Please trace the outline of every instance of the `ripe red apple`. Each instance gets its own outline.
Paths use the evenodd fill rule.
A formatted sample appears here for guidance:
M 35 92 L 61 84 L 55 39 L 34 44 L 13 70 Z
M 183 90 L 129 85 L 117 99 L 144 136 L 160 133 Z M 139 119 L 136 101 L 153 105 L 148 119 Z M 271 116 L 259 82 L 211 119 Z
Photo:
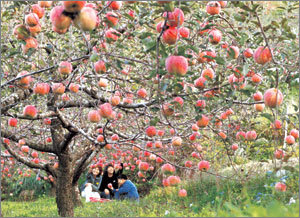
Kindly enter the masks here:
M 222 39 L 222 32 L 220 30 L 216 29 L 212 30 L 209 32 L 209 42 L 213 44 L 218 44 Z
M 206 80 L 205 78 L 201 76 L 202 77 L 197 78 L 194 82 L 194 86 L 197 88 L 201 89 L 205 88 Z
M 109 12 L 107 13 L 106 14 L 106 18 L 109 26 L 112 27 L 117 25 L 118 23 L 118 15 L 113 12 Z
M 172 146 L 178 147 L 182 145 L 182 139 L 179 137 L 173 137 L 172 140 Z
M 37 158 L 38 157 L 38 153 L 35 151 L 34 150 L 31 154 L 31 155 L 33 158 Z
M 25 153 L 28 153 L 29 151 L 29 147 L 24 145 L 24 146 L 21 147 L 21 151 Z
M 176 97 L 172 100 L 179 103 L 180 105 L 181 106 L 182 106 L 184 102 L 182 98 L 180 97 Z
M 161 169 L 163 173 L 171 173 L 175 172 L 176 168 L 175 170 L 175 167 L 168 163 L 166 164 L 164 164 Z
M 139 168 L 139 170 L 144 171 L 148 171 L 149 169 L 149 164 L 146 162 L 140 162 L 138 166 Z
M 77 93 L 79 90 L 79 85 L 74 83 L 71 83 L 69 87 L 70 91 L 74 93 Z
M 147 93 L 146 89 L 142 88 L 137 91 L 137 95 L 141 98 L 146 98 L 147 97 Z
M 218 134 L 222 139 L 226 139 L 227 137 L 225 133 L 223 132 L 219 132 Z
M 254 130 L 252 131 L 248 131 L 246 134 L 246 138 L 248 141 L 252 141 L 256 139 L 257 135 L 255 131 Z
M 189 29 L 185 27 L 181 27 L 179 30 L 179 33 L 182 38 L 188 38 L 190 33 L 190 30 Z
M 111 137 L 111 140 L 114 141 L 118 141 L 119 140 L 119 136 L 117 134 L 113 134 Z
M 256 111 L 261 112 L 264 110 L 265 104 L 255 104 L 254 107 Z
M 282 159 L 284 156 L 284 151 L 280 149 L 277 149 L 274 154 L 276 159 Z
M 290 131 L 290 135 L 291 135 L 296 139 L 300 138 L 299 137 L 299 131 L 295 129 L 293 129 Z
M 219 2 L 215 1 L 211 1 L 207 3 L 206 8 L 206 12 L 211 15 L 215 15 L 220 13 L 221 11 L 221 6 Z
M 93 123 L 98 123 L 101 119 L 101 117 L 98 111 L 97 110 L 93 110 L 89 112 L 88 115 L 88 120 Z
M 237 144 L 233 144 L 231 147 L 232 150 L 235 151 L 238 149 L 238 145 Z
M 153 126 L 149 126 L 146 130 L 146 132 L 147 136 L 152 137 L 156 135 L 156 128 Z
M 31 14 L 27 14 L 25 17 L 25 21 L 27 25 L 31 27 L 35 26 L 39 24 L 39 18 L 37 14 L 35 13 L 29 13 Z
M 291 145 L 295 143 L 295 138 L 291 135 L 287 135 L 289 136 L 286 136 L 285 140 L 287 144 Z
M 25 85 L 29 85 L 32 80 L 31 76 L 24 76 L 26 77 L 22 77 L 19 82 L 19 84 L 23 85 L 27 86 Z M 29 72 L 25 71 L 20 72 L 17 76 L 18 77 L 23 76 L 29 74 Z
M 174 114 L 174 110 L 171 104 L 170 103 L 167 103 L 163 104 L 163 106 L 162 111 L 165 116 L 172 116 Z
M 100 115 L 105 118 L 110 118 L 112 116 L 113 112 L 112 107 L 110 103 L 105 103 L 101 105 L 99 111 Z
M 16 25 L 13 31 L 13 33 L 16 37 L 17 39 L 24 40 L 28 38 L 29 38 L 30 34 L 30 32 L 26 26 L 22 24 L 17 24 L 19 25 Z
M 163 17 L 168 17 L 168 21 L 167 21 L 169 26 L 173 27 L 177 27 L 178 25 L 181 26 L 183 24 L 184 20 L 184 14 L 182 10 L 178 8 L 175 8 L 173 12 L 164 12 Z
M 272 57 L 270 49 L 266 47 L 262 46 L 261 46 L 257 48 L 253 55 L 255 62 L 259 64 L 264 65 L 266 63 L 270 62 L 272 59 Z
M 244 57 L 249 58 L 253 57 L 253 52 L 251 48 L 247 48 L 243 53 Z
M 225 8 L 228 2 L 226 1 L 218 1 L 221 7 L 221 8 Z
M 36 37 L 41 31 L 41 25 L 39 24 L 35 25 L 37 26 L 30 27 L 29 25 L 28 29 L 31 35 L 31 36 Z
M 108 29 L 105 33 L 105 37 L 110 40 L 115 41 L 117 41 L 119 37 L 120 33 L 113 29 Z
M 259 84 L 262 80 L 262 78 L 260 74 L 255 74 L 251 77 L 251 81 L 256 84 Z
M 229 46 L 229 48 L 227 48 L 227 55 L 229 58 L 229 55 L 230 57 L 229 52 L 234 52 L 234 54 L 233 58 L 236 59 L 238 58 L 239 54 L 239 48 L 236 46 Z
M 187 191 L 185 189 L 181 189 L 180 191 L 179 189 L 178 196 L 181 197 L 186 197 L 187 195 Z
M 110 100 L 110 101 L 113 106 L 117 106 L 120 102 L 120 97 L 115 95 L 116 96 L 112 96 Z
M 86 3 L 86 1 L 63 1 L 63 4 L 64 10 L 71 13 L 80 12 L 85 5 Z
M 241 131 L 237 132 L 236 136 L 236 140 L 244 140 L 246 137 L 246 133 L 244 131 Z
M 72 64 L 70 62 L 66 61 L 61 61 L 63 62 L 60 62 L 58 69 L 58 71 L 60 74 L 67 75 L 71 73 L 73 69 Z
M 27 117 L 34 118 L 37 114 L 37 108 L 36 110 L 35 106 L 31 105 L 27 105 L 24 109 L 23 111 L 23 115 Z
M 275 120 L 274 124 L 273 125 L 274 128 L 277 129 L 281 129 L 282 128 L 282 124 L 280 120 Z
M 226 109 L 226 112 L 225 112 L 227 116 L 229 116 L 235 113 L 234 112 L 230 107 L 227 111 Z
M 51 87 L 53 93 L 59 94 L 63 94 L 65 91 L 65 86 L 61 83 L 53 83 Z
M 175 44 L 178 38 L 178 31 L 176 27 L 170 27 L 166 30 L 165 30 L 162 36 L 163 37 L 163 41 L 168 44 L 171 45 Z
M 201 117 L 197 122 L 198 127 L 206 127 L 209 123 L 209 118 L 207 116 L 203 115 L 201 115 Z
M 31 7 L 31 9 L 32 13 L 38 14 L 37 15 L 40 20 L 44 15 L 45 11 L 45 9 L 41 7 L 37 4 L 33 4 Z
M 253 95 L 253 99 L 256 101 L 260 101 L 264 98 L 263 97 L 262 93 L 258 91 L 259 92 L 257 92 Z
M 107 72 L 106 71 L 106 69 L 105 62 L 101 60 L 97 61 L 94 65 L 95 72 L 99 74 Z
M 51 143 L 52 142 L 52 138 L 51 137 L 47 137 L 46 139 L 46 143 Z
M 201 171 L 206 170 L 204 171 L 208 171 L 210 167 L 210 165 L 208 161 L 203 160 L 199 162 L 198 165 L 198 169 Z
M 51 125 L 51 119 L 49 118 L 45 118 L 43 122 L 45 125 Z
M 95 29 L 97 25 L 98 21 L 97 13 L 93 8 L 89 7 L 83 7 L 79 14 L 75 19 L 74 21 L 74 25 L 78 28 L 84 31 L 91 31 Z
M 284 183 L 278 182 L 275 184 L 275 188 L 277 191 L 284 192 L 286 191 L 286 185 Z
M 52 1 L 38 1 L 38 5 L 43 8 L 50 8 L 52 4 Z
M 183 76 L 187 73 L 188 67 L 188 62 L 186 58 L 182 56 L 169 56 L 166 60 L 165 62 L 168 73 Z
M 104 140 L 104 136 L 103 135 L 99 135 L 97 138 L 98 143 L 99 142 L 103 142 Z
M 69 27 L 70 26 L 72 21 L 71 18 L 63 14 L 64 8 L 63 6 L 57 6 L 53 8 L 52 9 L 50 13 L 50 19 L 52 23 L 56 30 L 64 30 L 66 32 Z
M 26 44 L 24 46 L 22 43 L 22 49 L 25 54 L 29 51 L 30 48 L 35 49 L 39 48 L 38 47 L 38 43 L 36 39 L 31 37 L 30 38 L 26 38 L 25 41 Z
M 271 108 L 275 108 L 277 106 L 281 105 L 281 104 L 283 101 L 283 95 L 280 90 L 273 88 L 269 89 L 264 93 L 264 101 L 265 105 Z M 276 100 L 277 98 L 277 102 Z
M 33 161 L 36 165 L 37 164 L 40 162 L 38 158 L 34 158 Z
M 196 106 L 201 108 L 205 108 L 206 104 L 205 100 L 197 100 L 196 105 Z
M 19 121 L 15 118 L 10 118 L 8 121 L 8 125 L 12 127 L 16 127 L 18 122 Z
M 106 79 L 101 78 L 98 83 L 98 86 L 101 87 L 106 88 L 108 85 L 108 80 Z
M 204 77 L 206 79 L 213 79 L 215 75 L 215 73 L 213 69 L 209 68 L 208 68 L 204 70 L 203 70 L 201 74 L 201 77 Z
M 124 2 L 121 1 L 109 1 L 108 0 L 107 5 L 109 5 L 109 9 L 110 8 L 113 10 L 120 10 L 121 6 L 122 8 L 122 3 Z
M 185 163 L 185 167 L 191 168 L 193 164 L 192 165 L 192 161 L 186 161 Z

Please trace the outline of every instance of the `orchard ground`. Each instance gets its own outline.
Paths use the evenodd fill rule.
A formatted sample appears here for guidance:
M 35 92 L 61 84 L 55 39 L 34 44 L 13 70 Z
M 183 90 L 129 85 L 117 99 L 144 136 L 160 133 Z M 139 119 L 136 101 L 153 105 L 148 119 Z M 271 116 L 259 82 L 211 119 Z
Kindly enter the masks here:
M 299 171 L 286 171 L 284 175 L 269 171 L 263 174 L 259 174 L 243 184 L 239 180 L 217 179 L 214 176 L 198 175 L 192 180 L 185 181 L 178 187 L 169 187 L 165 188 L 153 187 L 148 195 L 141 198 L 139 203 L 127 201 L 115 201 L 103 203 L 91 202 L 87 203 L 82 198 L 83 206 L 75 209 L 74 217 L 169 217 L 237 217 L 241 216 L 256 217 L 297 217 L 299 214 L 299 200 L 296 200 L 299 192 L 298 181 L 298 177 Z M 30 202 L 18 201 L 2 201 L 2 215 L 5 217 L 33 217 L 37 216 L 48 217 L 54 217 L 58 216 L 55 199 L 47 196 L 41 197 Z M 275 182 L 284 178 L 289 185 L 286 192 L 279 192 L 274 189 Z M 187 192 L 187 197 L 178 197 L 178 190 L 184 188 Z

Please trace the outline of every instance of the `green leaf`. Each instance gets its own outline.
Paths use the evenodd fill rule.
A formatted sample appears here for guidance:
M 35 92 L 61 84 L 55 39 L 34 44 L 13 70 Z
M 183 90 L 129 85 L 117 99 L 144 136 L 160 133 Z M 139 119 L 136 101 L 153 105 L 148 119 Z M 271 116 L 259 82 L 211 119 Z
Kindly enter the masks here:
M 94 62 L 98 60 L 99 58 L 99 56 L 98 55 L 94 53 L 94 55 L 93 53 L 90 57 L 91 62 Z
M 246 20 L 245 16 L 240 16 L 242 15 L 235 13 L 237 14 L 233 14 L 234 19 L 240 22 L 244 22 Z
M 153 35 L 153 33 L 149 32 L 143 32 L 139 37 L 140 39 L 144 39 L 148 37 Z
M 150 126 L 156 126 L 156 125 L 159 121 L 160 119 L 157 117 L 156 117 L 151 120 L 150 121 Z
M 262 113 L 261 116 L 266 118 L 272 122 L 274 122 L 274 119 L 272 115 L 267 113 Z
M 268 140 L 267 140 L 264 138 L 260 138 L 258 139 L 254 142 L 254 146 L 259 146 L 263 145 L 268 144 Z
M 225 60 L 221 57 L 216 57 L 215 59 L 217 64 L 222 65 L 226 64 L 225 63 Z
M 157 112 L 160 111 L 160 108 L 158 107 L 152 107 L 149 109 L 153 112 Z

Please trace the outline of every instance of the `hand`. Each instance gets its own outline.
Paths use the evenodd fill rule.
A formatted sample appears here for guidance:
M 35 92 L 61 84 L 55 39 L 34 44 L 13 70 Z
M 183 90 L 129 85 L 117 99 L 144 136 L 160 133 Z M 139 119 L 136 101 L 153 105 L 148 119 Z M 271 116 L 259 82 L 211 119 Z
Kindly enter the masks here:
M 106 189 L 104 191 L 106 195 L 109 195 L 109 191 L 110 190 Z

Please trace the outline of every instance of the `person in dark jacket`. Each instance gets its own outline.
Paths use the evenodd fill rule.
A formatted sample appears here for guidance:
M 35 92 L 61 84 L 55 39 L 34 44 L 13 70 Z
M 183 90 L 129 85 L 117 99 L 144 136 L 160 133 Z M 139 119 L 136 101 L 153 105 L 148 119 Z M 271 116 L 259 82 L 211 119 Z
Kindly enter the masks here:
M 123 170 L 123 163 L 121 163 L 118 170 L 114 168 L 115 167 L 111 164 L 110 164 L 106 166 L 103 175 L 102 182 L 100 187 L 101 197 L 102 198 L 112 199 L 114 196 L 113 189 L 118 189 L 118 176 L 122 174 Z
M 139 201 L 139 195 L 136 186 L 129 180 L 128 180 L 126 175 L 122 174 L 118 177 L 118 182 L 120 187 L 118 188 L 120 189 L 113 189 L 113 191 L 115 199 L 130 199 Z
M 83 184 L 80 189 L 81 193 L 88 185 L 91 185 L 92 187 L 92 191 L 95 192 L 99 192 L 99 190 L 102 180 L 103 176 L 103 172 L 102 167 L 95 167 L 90 169 L 87 175 L 86 180 Z

